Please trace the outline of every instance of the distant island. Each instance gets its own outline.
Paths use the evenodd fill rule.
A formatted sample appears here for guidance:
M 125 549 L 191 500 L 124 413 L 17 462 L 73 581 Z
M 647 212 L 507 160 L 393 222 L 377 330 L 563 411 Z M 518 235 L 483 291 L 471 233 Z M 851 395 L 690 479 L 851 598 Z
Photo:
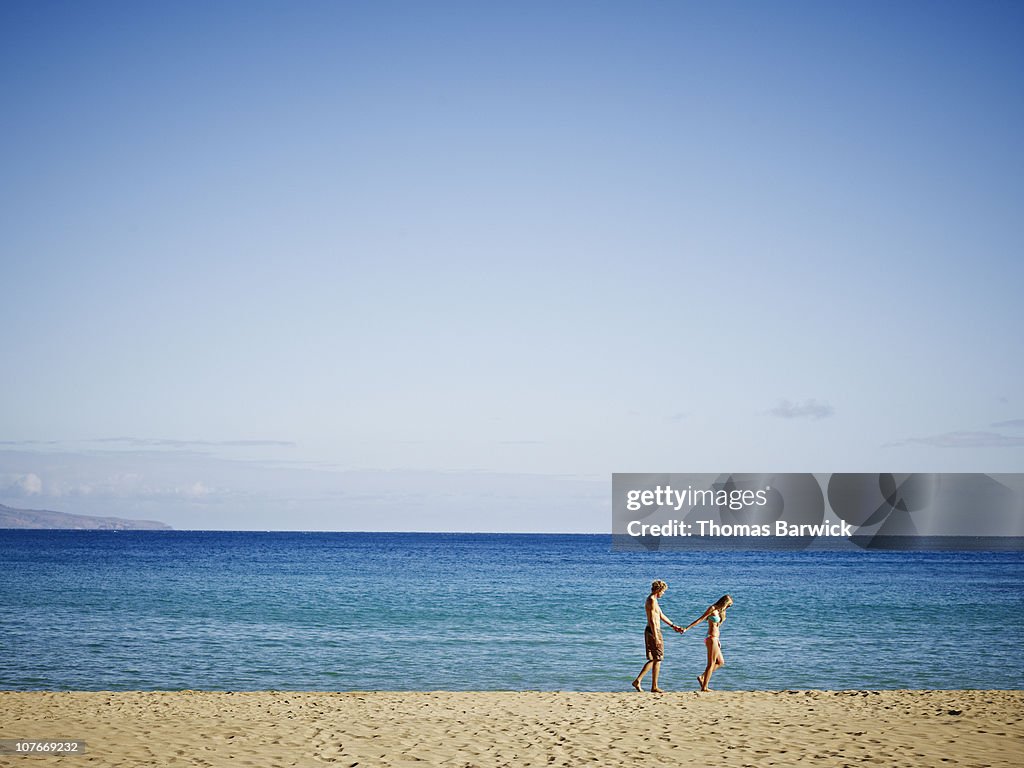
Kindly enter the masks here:
M 132 520 L 114 517 L 102 517 L 64 513 L 47 510 L 30 510 L 13 508 L 0 504 L 0 529 L 70 529 L 93 530 L 173 530 L 172 527 L 162 522 L 143 520 Z

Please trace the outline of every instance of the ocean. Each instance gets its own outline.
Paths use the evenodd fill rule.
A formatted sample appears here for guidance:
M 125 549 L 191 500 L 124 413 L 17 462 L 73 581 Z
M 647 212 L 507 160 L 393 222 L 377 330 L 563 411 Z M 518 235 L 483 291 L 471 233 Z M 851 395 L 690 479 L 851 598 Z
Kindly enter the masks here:
M 1024 689 L 1024 552 L 778 551 L 613 552 L 609 535 L 1 530 L 0 546 L 0 690 L 558 690 L 625 691 L 644 662 L 644 600 L 655 577 L 670 583 L 661 607 L 677 623 L 685 625 L 726 592 L 735 599 L 720 636 L 727 665 L 714 675 L 712 686 L 721 690 L 847 689 Z M 664 627 L 666 650 L 660 685 L 668 690 L 692 690 L 706 661 L 702 627 L 681 636 Z

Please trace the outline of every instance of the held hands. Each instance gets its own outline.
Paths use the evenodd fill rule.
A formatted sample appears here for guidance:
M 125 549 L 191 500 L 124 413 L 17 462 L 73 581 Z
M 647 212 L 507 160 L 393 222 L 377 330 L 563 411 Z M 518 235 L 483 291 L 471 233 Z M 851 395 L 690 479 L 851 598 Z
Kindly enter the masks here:
M 682 634 L 686 632 L 686 628 L 682 628 L 678 626 L 674 625 L 673 624 L 673 628 L 677 633 Z

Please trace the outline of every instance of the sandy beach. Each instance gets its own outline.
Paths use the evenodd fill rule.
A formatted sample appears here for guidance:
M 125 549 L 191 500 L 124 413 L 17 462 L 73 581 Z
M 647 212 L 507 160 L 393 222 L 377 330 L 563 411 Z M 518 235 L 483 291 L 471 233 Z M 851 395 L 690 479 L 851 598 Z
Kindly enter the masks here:
M 821 691 L 676 693 L 444 692 L 0 692 L 0 738 L 81 739 L 87 743 L 85 754 L 74 756 L 0 756 L 0 765 L 77 764 L 96 766 L 201 765 L 299 766 L 329 763 L 345 766 L 568 766 L 572 765 L 621 766 L 708 764 L 727 766 L 795 765 L 1018 766 L 1024 763 L 1024 691 Z

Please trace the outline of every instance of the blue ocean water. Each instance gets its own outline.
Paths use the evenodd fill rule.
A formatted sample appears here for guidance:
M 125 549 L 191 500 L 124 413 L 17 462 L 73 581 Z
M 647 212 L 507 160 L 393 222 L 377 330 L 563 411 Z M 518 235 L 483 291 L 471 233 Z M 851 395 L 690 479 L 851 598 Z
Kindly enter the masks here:
M 561 535 L 124 531 L 32 531 L 0 530 L 0 690 L 168 690 L 625 690 L 644 661 L 644 600 L 655 577 L 670 583 L 662 608 L 677 623 L 689 623 L 726 591 L 736 600 L 721 633 L 727 665 L 712 681 L 718 689 L 1024 688 L 1024 552 L 612 552 L 609 536 Z M 679 636 L 667 629 L 662 688 L 691 690 L 706 661 L 702 630 Z

